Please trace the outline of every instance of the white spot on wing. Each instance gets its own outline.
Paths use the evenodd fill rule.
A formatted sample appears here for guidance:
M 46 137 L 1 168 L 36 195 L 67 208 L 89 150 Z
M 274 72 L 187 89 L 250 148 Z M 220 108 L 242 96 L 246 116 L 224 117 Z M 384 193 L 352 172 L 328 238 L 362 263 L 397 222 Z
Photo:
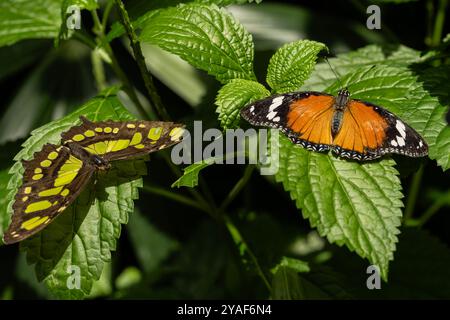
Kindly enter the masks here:
M 272 101 L 272 103 L 269 108 L 269 112 L 273 112 L 275 108 L 276 108 L 282 104 L 284 97 L 285 96 L 281 96 L 274 98 Z
M 406 137 L 406 130 L 405 132 L 406 128 L 405 125 L 399 120 L 397 120 L 396 123 L 396 128 L 397 130 L 400 134 L 403 139 Z
M 397 141 L 399 146 L 405 146 L 405 140 L 401 137 L 397 136 Z
M 251 106 L 250 108 L 250 112 L 253 113 L 254 111 L 254 106 Z
M 272 111 L 268 113 L 270 114 L 267 115 L 267 119 L 272 120 L 277 114 L 276 112 Z
M 421 141 L 419 141 L 419 146 L 422 147 L 423 146 L 423 142 Z
M 280 117 L 278 116 L 274 118 L 273 119 L 274 122 L 279 122 L 280 121 Z
M 392 145 L 396 147 L 398 146 L 397 141 L 396 140 L 392 140 L 391 142 L 391 146 Z

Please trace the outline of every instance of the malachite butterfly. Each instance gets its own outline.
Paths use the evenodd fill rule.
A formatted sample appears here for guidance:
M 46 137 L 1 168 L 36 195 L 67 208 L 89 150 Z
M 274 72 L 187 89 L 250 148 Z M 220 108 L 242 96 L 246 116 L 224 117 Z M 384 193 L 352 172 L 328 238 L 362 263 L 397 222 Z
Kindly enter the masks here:
M 28 161 L 22 160 L 24 168 L 23 181 L 14 199 L 12 221 L 3 238 L 5 244 L 10 244 L 21 241 L 42 230 L 72 203 L 83 190 L 95 172 L 109 169 L 112 161 L 136 158 L 171 146 L 181 141 L 184 130 L 183 125 L 171 122 L 151 121 L 136 121 L 116 122 L 112 121 L 92 122 L 84 117 L 80 117 L 81 125 L 75 126 L 63 133 L 60 145 L 47 144 Z

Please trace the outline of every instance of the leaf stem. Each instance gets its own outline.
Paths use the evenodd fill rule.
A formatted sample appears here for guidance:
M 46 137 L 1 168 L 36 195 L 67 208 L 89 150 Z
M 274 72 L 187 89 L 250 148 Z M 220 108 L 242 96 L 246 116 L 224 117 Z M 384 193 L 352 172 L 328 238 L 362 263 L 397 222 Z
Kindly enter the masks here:
M 104 31 L 106 30 L 106 28 L 108 21 L 109 16 L 114 4 L 113 0 L 108 0 L 107 5 L 106 3 L 105 9 L 103 13 L 102 22 L 101 24 Z
M 419 169 L 414 175 L 412 179 L 412 182 L 410 190 L 408 196 L 404 217 L 404 221 L 410 220 L 412 218 L 418 193 L 420 188 L 420 184 L 423 176 L 424 169 L 424 165 L 422 163 Z
M 107 87 L 104 69 L 103 62 L 101 58 L 96 50 L 92 50 L 94 51 L 91 51 L 91 61 L 93 69 L 93 74 L 95 79 L 98 92 L 102 91 Z
M 243 175 L 229 193 L 225 199 L 220 206 L 220 210 L 224 210 L 236 197 L 245 186 L 249 180 L 254 170 L 255 166 L 253 165 L 248 165 L 245 169 L 244 173 Z
M 150 73 L 147 68 L 140 44 L 130 20 L 129 16 L 122 1 L 123 0 L 115 0 L 116 5 L 119 9 L 120 14 L 122 23 L 124 26 L 126 31 L 137 63 L 146 88 L 151 101 L 151 105 L 155 108 L 160 119 L 165 120 L 169 120 L 170 118 L 167 111 L 164 106 L 154 84 L 152 75 Z
M 419 226 L 423 226 L 426 222 L 428 222 L 430 218 L 442 208 L 446 203 L 445 199 L 441 199 L 437 201 L 431 206 L 425 212 L 418 220 L 418 222 Z
M 78 40 L 82 43 L 89 47 L 90 49 L 95 50 L 95 49 L 97 46 L 94 40 L 90 37 L 82 32 L 78 31 L 76 32 L 74 32 L 73 37 L 74 38 Z
M 197 202 L 187 197 L 171 191 L 158 187 L 159 186 L 144 185 L 143 190 L 143 191 L 161 196 L 191 207 L 198 209 L 202 211 L 207 212 L 209 211 L 209 208 L 202 203 Z
M 225 222 L 225 224 L 236 245 L 240 247 L 240 251 L 241 255 L 246 252 L 255 267 L 258 274 L 262 280 L 269 292 L 271 291 L 271 286 L 266 276 L 262 270 L 261 266 L 260 266 L 256 257 L 250 249 L 248 245 L 242 236 L 239 231 L 233 223 L 227 216 L 228 215 L 223 215 Z
M 438 10 L 435 17 L 435 21 L 432 38 L 431 39 L 431 46 L 434 47 L 439 45 L 441 41 L 443 29 L 445 21 L 446 8 L 448 4 L 448 0 L 439 0 L 439 3 Z
M 205 199 L 196 189 L 192 188 L 188 188 L 188 192 L 190 192 L 193 197 L 203 206 L 208 208 L 207 213 L 216 220 L 218 220 L 218 218 L 214 213 L 214 204 L 211 203 L 206 200 Z M 183 174 L 179 168 L 173 164 L 171 160 L 166 152 L 159 152 L 158 155 L 162 156 L 165 161 L 176 178 L 180 178 Z
M 94 26 L 93 30 L 99 40 L 97 46 L 104 49 L 108 56 L 110 60 L 110 64 L 113 70 L 122 83 L 123 89 L 134 103 L 136 107 L 142 118 L 146 119 L 150 119 L 150 116 L 144 108 L 138 98 L 130 81 L 126 75 L 121 68 L 115 56 L 113 51 L 106 38 L 103 26 L 101 23 L 96 10 L 92 10 L 91 13 L 94 22 Z

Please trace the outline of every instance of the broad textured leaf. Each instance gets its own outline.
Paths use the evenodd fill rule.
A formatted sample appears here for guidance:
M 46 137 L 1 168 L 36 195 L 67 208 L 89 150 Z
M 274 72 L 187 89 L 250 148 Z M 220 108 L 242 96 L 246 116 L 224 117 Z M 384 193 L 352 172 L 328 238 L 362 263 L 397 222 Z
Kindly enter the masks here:
M 27 258 L 30 263 L 36 264 L 35 268 L 37 276 L 40 281 L 44 280 L 49 291 L 58 298 L 81 298 L 90 293 L 93 282 L 99 279 L 103 269 L 104 263 L 110 261 L 111 253 L 116 247 L 116 241 L 120 234 L 121 225 L 128 222 L 128 214 L 133 211 L 133 200 L 138 197 L 138 189 L 142 184 L 140 177 L 146 173 L 146 167 L 143 160 L 116 162 L 107 174 L 98 173 L 97 184 L 91 183 L 72 205 L 68 208 L 54 221 L 41 232 L 21 243 L 21 248 L 27 250 Z M 59 120 L 50 123 L 33 131 L 31 136 L 23 145 L 24 149 L 15 156 L 16 163 L 10 170 L 11 177 L 8 188 L 11 190 L 7 199 L 12 200 L 18 187 L 21 183 L 23 168 L 19 160 L 28 159 L 46 143 L 59 143 L 61 132 L 65 131 L 78 122 L 79 115 L 84 115 L 94 121 L 98 121 L 110 119 L 117 120 L 129 120 L 134 118 L 121 104 L 115 94 L 115 89 L 110 89 L 102 95 L 91 100 L 71 114 Z M 66 283 L 70 274 L 69 267 L 79 267 L 81 278 L 81 288 L 68 290 Z M 8 207 L 10 214 L 12 202 L 11 200 Z
M 188 4 L 173 8 L 165 9 L 148 21 L 145 25 L 140 36 L 141 41 L 157 45 L 165 50 L 176 54 L 196 67 L 206 71 L 217 78 L 220 82 L 225 83 L 235 78 L 241 78 L 251 80 L 256 79 L 253 70 L 253 43 L 250 34 L 226 11 L 214 5 L 208 6 L 196 4 Z
M 263 0 L 180 0 L 150 1 L 144 0 L 139 1 L 135 1 L 131 4 L 134 6 L 128 10 L 131 18 L 132 18 L 132 24 L 135 29 L 141 29 L 152 17 L 160 12 L 160 9 L 178 5 L 180 3 L 191 3 L 193 2 L 201 4 L 215 4 L 218 6 L 224 6 L 234 4 L 254 3 L 259 3 Z M 122 36 L 125 32 L 123 25 L 119 22 L 115 22 L 107 36 L 107 41 L 111 41 L 116 38 Z M 133 13 L 138 13 L 137 15 Z
M 287 92 L 292 88 L 299 88 L 308 77 L 313 69 L 319 53 L 327 48 L 325 45 L 318 42 L 307 40 L 300 40 L 300 41 L 289 43 L 280 48 L 272 57 L 268 67 L 267 82 L 276 92 L 281 93 Z
M 400 183 L 392 160 L 383 160 L 378 162 L 361 164 L 342 160 L 326 155 L 306 151 L 293 145 L 283 136 L 281 141 L 280 162 L 280 170 L 276 176 L 277 181 L 282 182 L 306 217 L 310 219 L 312 225 L 317 227 L 320 234 L 327 237 L 329 241 L 347 245 L 351 249 L 380 267 L 383 278 L 387 278 L 388 262 L 392 259 L 398 232 L 397 228 L 400 224 L 402 195 Z M 361 67 L 342 79 L 342 86 L 348 86 L 353 97 L 362 99 L 382 106 L 395 113 L 424 136 L 430 146 L 430 154 L 432 157 L 436 138 L 436 128 L 442 127 L 443 118 L 438 119 L 444 109 L 435 98 L 428 95 L 417 78 L 407 67 L 400 64 Z M 336 93 L 338 87 L 336 83 L 325 91 Z
M 413 94 L 417 97 L 419 112 L 415 116 L 419 118 L 423 116 L 427 120 L 424 126 L 424 134 L 428 142 L 432 144 L 429 151 L 429 155 L 431 159 L 435 159 L 440 166 L 445 170 L 450 169 L 450 127 L 445 122 L 445 114 L 450 107 L 450 66 L 439 66 L 441 67 L 431 68 L 419 73 L 418 80 L 423 84 L 415 90 Z
M 50 38 L 57 37 L 61 23 L 61 5 L 63 0 L 37 0 L 33 1 L 25 0 L 2 0 L 0 3 L 0 46 L 9 45 L 13 44 L 21 40 L 27 39 Z
M 385 48 L 375 45 L 370 45 L 354 51 L 338 55 L 336 58 L 330 58 L 328 59 L 332 67 L 334 68 L 338 75 L 343 76 L 360 68 L 366 66 L 372 66 L 382 64 L 395 64 L 406 65 L 420 61 L 420 52 L 404 46 L 399 46 L 393 50 L 389 48 Z M 327 63 L 318 63 L 314 70 L 301 89 L 305 90 L 322 91 L 331 85 L 336 81 L 336 77 L 330 67 Z
M 200 162 L 194 163 L 183 169 L 184 172 L 183 175 L 172 184 L 172 188 L 175 187 L 194 187 L 198 185 L 198 177 L 199 173 L 202 169 L 207 167 L 214 163 L 210 161 L 202 161 Z
M 362 257 L 366 257 L 373 263 L 380 267 L 383 277 L 387 278 L 389 260 L 393 259 L 393 254 L 397 240 L 396 236 L 399 232 L 397 228 L 401 222 L 401 186 L 392 160 L 361 164 L 336 158 L 328 155 L 308 151 L 292 144 L 288 138 L 280 136 L 280 168 L 275 177 L 278 182 L 282 182 L 286 191 L 290 192 L 291 197 L 302 211 L 303 216 L 309 219 L 312 226 L 317 228 L 321 236 L 325 236 L 331 242 L 341 245 L 345 244 L 348 248 Z
M 360 163 L 341 160 L 332 156 L 310 152 L 293 145 L 283 136 L 281 140 L 280 161 L 280 169 L 276 177 L 290 193 L 305 217 L 309 218 L 313 226 L 317 226 L 320 234 L 327 237 L 329 241 L 347 245 L 351 250 L 355 250 L 361 257 L 367 257 L 372 263 L 380 266 L 383 277 L 387 279 L 388 262 L 392 259 L 398 232 L 397 228 L 400 224 L 402 201 L 401 186 L 392 160 L 383 160 L 371 163 Z M 342 85 L 349 87 L 353 97 L 363 99 L 383 106 L 397 114 L 427 138 L 423 126 L 428 121 L 421 116 L 416 116 L 406 112 L 420 109 L 417 105 L 416 97 L 412 97 L 408 94 L 419 85 L 411 72 L 400 66 L 382 66 L 376 67 L 362 67 L 355 72 L 342 79 Z M 325 91 L 336 93 L 339 85 L 336 84 Z
M 262 85 L 254 81 L 240 79 L 232 80 L 220 89 L 216 99 L 216 104 L 218 107 L 216 111 L 219 115 L 219 119 L 221 123 L 222 128 L 227 129 L 232 129 L 238 126 L 240 119 L 239 111 L 242 107 L 256 100 L 264 98 L 270 94 L 268 90 Z

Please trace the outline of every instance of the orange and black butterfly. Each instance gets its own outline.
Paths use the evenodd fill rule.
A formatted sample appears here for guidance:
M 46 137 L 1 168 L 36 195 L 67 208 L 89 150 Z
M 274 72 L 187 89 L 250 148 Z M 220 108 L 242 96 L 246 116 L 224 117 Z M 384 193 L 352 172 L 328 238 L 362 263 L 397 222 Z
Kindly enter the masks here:
M 21 241 L 42 230 L 72 203 L 88 184 L 95 172 L 108 170 L 111 166 L 111 162 L 139 157 L 171 146 L 181 141 L 183 133 L 183 125 L 171 122 L 151 121 L 134 121 L 116 122 L 112 121 L 92 122 L 81 116 L 81 124 L 73 127 L 61 135 L 62 139 L 60 145 L 50 144 L 45 144 L 40 151 L 36 152 L 31 160 L 22 160 L 24 171 L 22 184 L 18 190 L 14 199 L 12 221 L 2 239 L 6 245 Z
M 370 103 L 355 99 L 350 99 L 349 91 L 345 89 L 340 91 L 336 97 L 325 93 L 312 91 L 288 93 L 269 97 L 246 106 L 241 111 L 241 116 L 253 125 L 278 128 L 290 138 L 292 142 L 300 145 L 309 150 L 321 152 L 330 150 L 342 158 L 353 159 L 361 161 L 375 159 L 390 153 L 395 153 L 413 157 L 421 157 L 427 155 L 428 147 L 423 138 L 412 128 L 396 116 L 383 108 Z

